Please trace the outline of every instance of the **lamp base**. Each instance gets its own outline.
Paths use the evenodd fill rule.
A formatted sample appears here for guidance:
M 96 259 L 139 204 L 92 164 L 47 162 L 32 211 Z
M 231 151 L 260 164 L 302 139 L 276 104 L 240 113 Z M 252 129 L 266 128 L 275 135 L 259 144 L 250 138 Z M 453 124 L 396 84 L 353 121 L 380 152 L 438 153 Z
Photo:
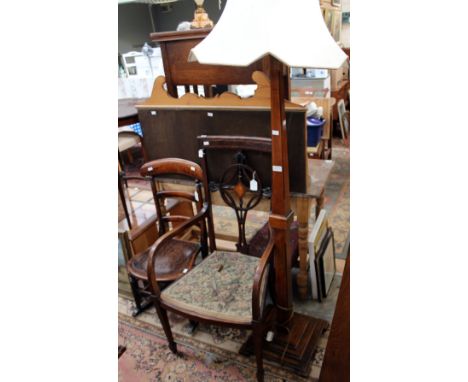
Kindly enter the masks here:
M 263 356 L 264 360 L 275 363 L 286 369 L 304 377 L 309 376 L 311 371 L 311 362 L 315 353 L 318 343 L 323 333 L 329 326 L 328 322 L 294 312 L 294 316 L 288 325 L 289 333 L 278 330 L 274 337 L 272 342 L 264 342 L 263 347 Z M 254 354 L 252 335 L 242 346 L 239 353 L 245 356 L 249 356 Z M 272 317 L 273 312 L 270 313 L 268 318 Z M 286 345 L 288 350 L 285 351 Z

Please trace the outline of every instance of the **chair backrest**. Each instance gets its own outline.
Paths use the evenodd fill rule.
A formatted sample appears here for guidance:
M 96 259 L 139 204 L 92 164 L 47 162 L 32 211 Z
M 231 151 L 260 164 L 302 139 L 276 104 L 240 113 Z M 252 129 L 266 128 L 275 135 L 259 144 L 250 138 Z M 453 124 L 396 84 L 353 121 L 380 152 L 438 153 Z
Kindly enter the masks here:
M 159 230 L 159 235 L 166 233 L 168 229 L 168 223 L 179 223 L 189 220 L 191 216 L 177 215 L 167 215 L 165 209 L 165 201 L 169 198 L 181 199 L 195 204 L 198 213 L 202 208 L 205 202 L 204 190 L 208 187 L 204 185 L 205 179 L 202 169 L 198 164 L 190 161 L 178 158 L 164 158 L 145 163 L 140 169 L 140 174 L 151 181 L 153 196 L 157 214 Z M 194 181 L 194 192 L 184 191 L 172 191 L 160 189 L 157 181 L 162 178 L 173 175 Z M 199 225 L 203 236 L 206 232 L 206 222 Z
M 219 191 L 224 202 L 230 207 L 234 209 L 238 225 L 238 240 L 236 244 L 238 252 L 249 254 L 249 245 L 246 239 L 246 232 L 245 225 L 248 212 L 256 206 L 261 200 L 263 196 L 269 196 L 271 191 L 263 188 L 261 179 L 256 171 L 248 165 L 248 151 L 271 153 L 271 139 L 267 138 L 242 136 L 214 136 L 203 135 L 197 137 L 199 144 L 199 156 L 201 160 L 204 175 L 206 178 L 205 183 L 210 188 L 206 192 L 211 207 L 211 200 L 210 191 Z M 224 170 L 220 179 L 214 179 L 210 178 L 208 153 L 215 150 L 231 150 L 233 153 L 233 163 Z M 214 231 L 212 225 L 210 225 L 210 232 Z M 214 154 L 212 160 L 216 160 Z

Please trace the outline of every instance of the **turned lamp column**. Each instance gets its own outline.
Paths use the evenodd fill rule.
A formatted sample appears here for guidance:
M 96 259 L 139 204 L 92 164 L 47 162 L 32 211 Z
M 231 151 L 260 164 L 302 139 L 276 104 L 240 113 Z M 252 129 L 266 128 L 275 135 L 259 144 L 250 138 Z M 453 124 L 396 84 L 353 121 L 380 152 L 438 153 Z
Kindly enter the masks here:
M 293 220 L 293 213 L 290 206 L 288 154 L 285 108 L 284 104 L 285 94 L 285 85 L 283 73 L 284 65 L 274 57 L 270 55 L 271 109 L 272 168 L 272 186 L 271 213 L 269 221 L 273 231 L 275 246 L 274 264 L 275 272 L 275 285 L 278 323 L 285 325 L 293 316 L 292 296 L 291 269 L 290 227 Z

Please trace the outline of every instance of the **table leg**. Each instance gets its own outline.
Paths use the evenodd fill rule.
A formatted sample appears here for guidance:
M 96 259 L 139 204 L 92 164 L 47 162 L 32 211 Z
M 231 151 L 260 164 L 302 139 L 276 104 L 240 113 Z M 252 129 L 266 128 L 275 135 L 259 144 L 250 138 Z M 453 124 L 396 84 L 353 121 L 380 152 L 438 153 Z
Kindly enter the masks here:
M 299 294 L 299 298 L 303 300 L 307 298 L 308 263 L 307 259 L 308 247 L 308 223 L 310 211 L 310 199 L 306 197 L 297 197 L 297 206 L 296 210 L 298 225 L 298 240 L 299 260 L 300 268 L 297 277 L 297 283 Z
M 316 199 L 315 215 L 316 219 L 317 219 L 319 215 L 321 210 L 323 207 L 324 202 L 324 198 L 323 191 L 320 196 L 317 198 Z

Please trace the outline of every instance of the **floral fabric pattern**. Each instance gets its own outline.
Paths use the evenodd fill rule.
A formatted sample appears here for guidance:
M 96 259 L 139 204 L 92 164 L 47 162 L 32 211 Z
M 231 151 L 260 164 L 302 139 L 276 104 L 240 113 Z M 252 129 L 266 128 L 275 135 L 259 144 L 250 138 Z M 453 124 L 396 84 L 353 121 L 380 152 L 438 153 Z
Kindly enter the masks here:
M 245 255 L 235 252 L 224 252 L 216 251 L 203 261 L 187 274 L 164 290 L 161 295 L 163 301 L 189 312 L 198 313 L 215 318 L 223 318 L 240 323 L 249 323 L 252 319 L 252 290 L 255 272 L 259 262 L 258 258 Z

